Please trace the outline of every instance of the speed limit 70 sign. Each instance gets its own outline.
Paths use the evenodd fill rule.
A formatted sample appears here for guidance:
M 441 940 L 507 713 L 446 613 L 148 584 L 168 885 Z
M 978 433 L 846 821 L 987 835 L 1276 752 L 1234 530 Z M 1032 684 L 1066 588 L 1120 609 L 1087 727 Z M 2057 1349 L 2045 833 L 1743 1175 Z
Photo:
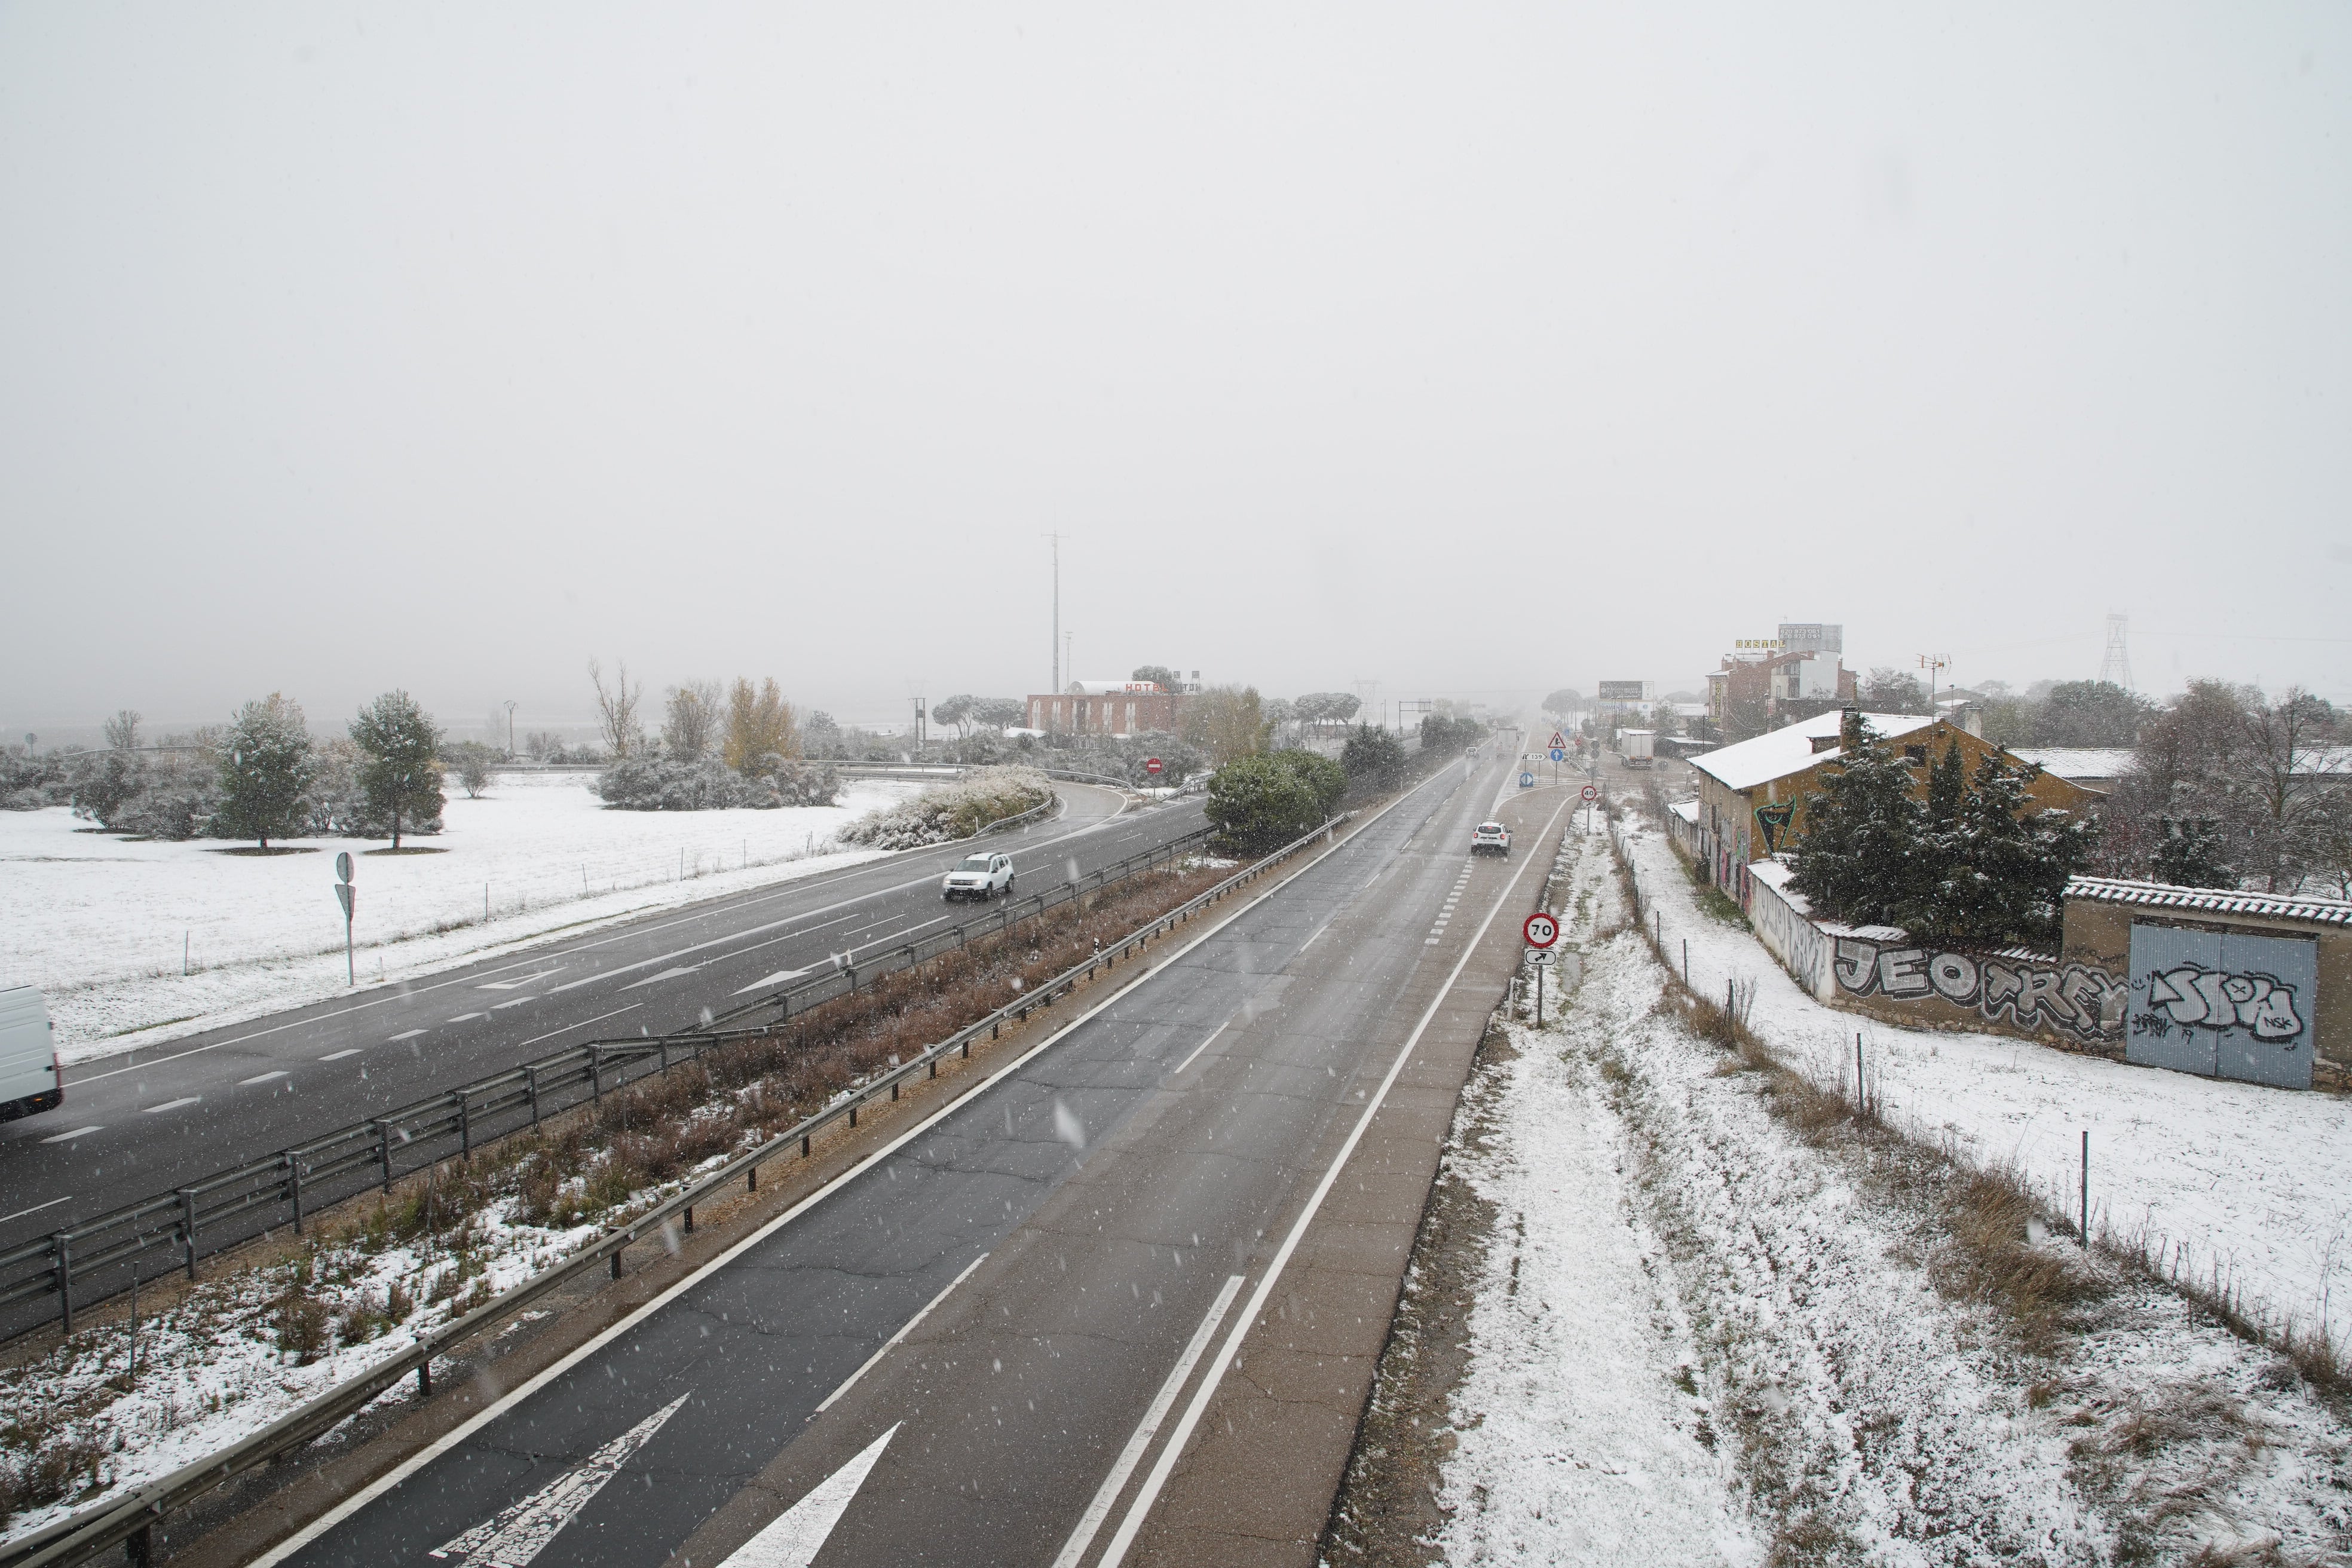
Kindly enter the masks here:
M 1522 930 L 1528 945 L 1538 949 L 1549 949 L 1557 942 L 1559 930 L 1556 919 L 1548 913 L 1538 912 L 1528 916 Z

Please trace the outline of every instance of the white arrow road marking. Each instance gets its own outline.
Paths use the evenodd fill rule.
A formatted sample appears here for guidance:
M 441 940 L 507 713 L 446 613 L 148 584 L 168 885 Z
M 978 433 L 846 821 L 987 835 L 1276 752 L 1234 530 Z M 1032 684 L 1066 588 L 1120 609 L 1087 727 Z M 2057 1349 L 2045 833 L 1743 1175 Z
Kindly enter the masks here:
M 473 1568 L 525 1568 L 690 1397 L 691 1394 L 682 1395 L 592 1455 L 586 1464 L 429 1553 L 436 1559 L 463 1558 Z
M 699 965 L 673 966 L 621 988 L 632 989 L 690 974 L 696 972 Z
M 719 1568 L 806 1568 L 823 1547 L 898 1426 L 895 1424 L 847 1464 L 814 1489 L 723 1562 Z
M 565 966 L 558 965 L 510 979 L 479 984 L 477 987 L 480 989 L 510 990 L 520 989 L 551 974 L 560 972 Z
M 740 989 L 735 994 L 741 994 L 772 986 L 807 974 L 810 971 L 804 968 L 779 971 Z

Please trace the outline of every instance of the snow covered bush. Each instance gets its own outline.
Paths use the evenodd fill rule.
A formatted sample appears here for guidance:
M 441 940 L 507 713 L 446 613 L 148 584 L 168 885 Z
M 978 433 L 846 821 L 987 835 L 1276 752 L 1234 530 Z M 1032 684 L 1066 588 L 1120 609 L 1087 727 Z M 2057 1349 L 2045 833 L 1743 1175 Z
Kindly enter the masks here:
M 981 769 L 961 780 L 930 787 L 911 799 L 872 815 L 843 829 L 838 837 L 841 842 L 896 850 L 971 837 L 991 824 L 1041 807 L 1054 798 L 1050 781 L 1035 769 L 1008 766 Z
M 1204 812 L 1231 845 L 1248 854 L 1265 853 L 1307 833 L 1334 815 L 1348 786 L 1348 775 L 1339 763 L 1314 752 L 1295 749 L 1231 762 L 1212 776 Z
M 633 756 L 614 763 L 599 777 L 596 789 L 608 806 L 619 809 L 688 811 L 740 808 L 764 809 L 835 804 L 840 786 L 833 768 L 795 762 L 771 753 L 760 758 L 752 773 L 739 773 L 715 758 L 688 761 L 665 755 Z
M 37 753 L 27 745 L 15 744 L 0 749 L 0 809 L 37 810 L 51 805 L 66 804 L 70 797 L 69 770 L 74 753 L 52 752 Z

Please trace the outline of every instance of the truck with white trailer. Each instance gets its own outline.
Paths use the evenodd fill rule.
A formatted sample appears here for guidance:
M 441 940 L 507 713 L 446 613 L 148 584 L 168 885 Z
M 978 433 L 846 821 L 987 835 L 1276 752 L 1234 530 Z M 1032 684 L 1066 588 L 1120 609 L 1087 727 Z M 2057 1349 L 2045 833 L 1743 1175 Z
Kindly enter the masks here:
M 1629 729 L 1619 731 L 1619 743 L 1623 767 L 1647 769 L 1654 764 L 1655 731 Z
M 55 1047 L 54 1028 L 40 992 L 30 984 L 0 984 L 0 1121 L 57 1108 L 62 1101 L 61 1075 Z

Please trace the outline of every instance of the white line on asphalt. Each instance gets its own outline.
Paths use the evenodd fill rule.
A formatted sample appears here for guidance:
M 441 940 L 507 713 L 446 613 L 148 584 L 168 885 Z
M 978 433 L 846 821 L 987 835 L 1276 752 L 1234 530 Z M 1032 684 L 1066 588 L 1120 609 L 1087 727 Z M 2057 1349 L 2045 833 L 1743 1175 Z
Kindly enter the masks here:
M 641 1006 L 642 1003 L 633 1004 L 596 1016 L 562 1026 L 520 1043 L 521 1047 L 536 1044 L 578 1028 L 604 1021 Z
M 493 1005 L 491 1011 L 500 1010 L 539 1000 L 535 995 L 527 995 L 514 998 Z
M 445 1021 L 448 1024 L 454 1024 L 486 1017 L 487 1012 L 476 1011 L 457 1016 Z
M 39 1141 L 45 1143 L 56 1143 L 68 1142 L 102 1130 L 102 1125 L 90 1125 L 47 1137 Z
M 806 969 L 792 969 L 776 972 L 736 991 L 734 994 L 742 994 L 801 977 L 811 972 Z
M 318 1058 L 323 1062 L 331 1062 L 362 1054 L 361 1048 L 348 1048 Z
M 692 974 L 699 968 L 699 964 L 672 967 L 633 983 L 622 989 L 635 988 Z
M 881 1454 L 902 1424 L 897 1422 L 840 1469 L 815 1487 L 721 1563 L 720 1568 L 806 1568 L 822 1550 Z
M 556 965 L 529 974 L 507 980 L 481 983 L 477 989 L 511 990 L 519 989 L 548 975 L 560 972 L 565 966 Z
M 287 1070 L 279 1069 L 251 1077 L 239 1081 L 239 1087 L 250 1086 L 289 1077 Z
M 989 1254 L 984 1252 L 972 1260 L 965 1268 L 816 1406 L 811 1416 L 822 1414 L 845 1394 L 893 1348 L 908 1335 L 986 1259 Z
M 1244 1280 L 1244 1276 L 1230 1276 L 1170 1373 L 1146 1414 L 1055 1561 L 1052 1568 L 1075 1568 L 1100 1527 L 1212 1338 Z
M 72 1194 L 67 1194 L 1 1217 L 0 1224 L 4 1224 L 17 1218 L 26 1216 L 68 1201 Z
M 253 1561 L 247 1568 L 274 1568 L 613 1343 L 848 1185 L 950 1117 L 971 1108 L 1001 1084 L 1126 997 L 1133 990 L 1209 942 L 1229 932 L 1233 922 L 1339 851 L 1328 848 L 1265 888 L 1236 910 L 1130 974 L 1109 995 L 861 1160 L 787 1209 L 523 1383 L 502 1393 L 446 1432 L 342 1500 Z M 1367 817 L 1341 848 L 1355 847 L 1370 825 L 1410 795 L 1409 792 Z
M 1170 1077 L 1179 1076 L 1231 1025 L 1229 1019 L 1213 1029 L 1173 1070 Z
M 395 1043 L 423 1036 L 429 1031 L 421 1028 L 405 1031 L 389 1037 L 390 1042 Z
M 171 1110 L 188 1105 L 199 1103 L 202 1097 L 194 1096 L 186 1096 L 152 1106 L 144 1108 L 143 1114 L 154 1114 Z
M 1223 1342 L 1096 1568 L 1118 1568 L 1212 1398 L 1265 1305 L 1286 1267 L 1414 1049 L 1533 859 L 1530 856 L 1498 891 L 1486 917 L 1405 1041 L 1335 1157 L 1318 1184 L 1254 1291 L 1247 1308 Z M 1567 805 L 1562 802 L 1538 837 L 1539 843 L 1548 837 Z

